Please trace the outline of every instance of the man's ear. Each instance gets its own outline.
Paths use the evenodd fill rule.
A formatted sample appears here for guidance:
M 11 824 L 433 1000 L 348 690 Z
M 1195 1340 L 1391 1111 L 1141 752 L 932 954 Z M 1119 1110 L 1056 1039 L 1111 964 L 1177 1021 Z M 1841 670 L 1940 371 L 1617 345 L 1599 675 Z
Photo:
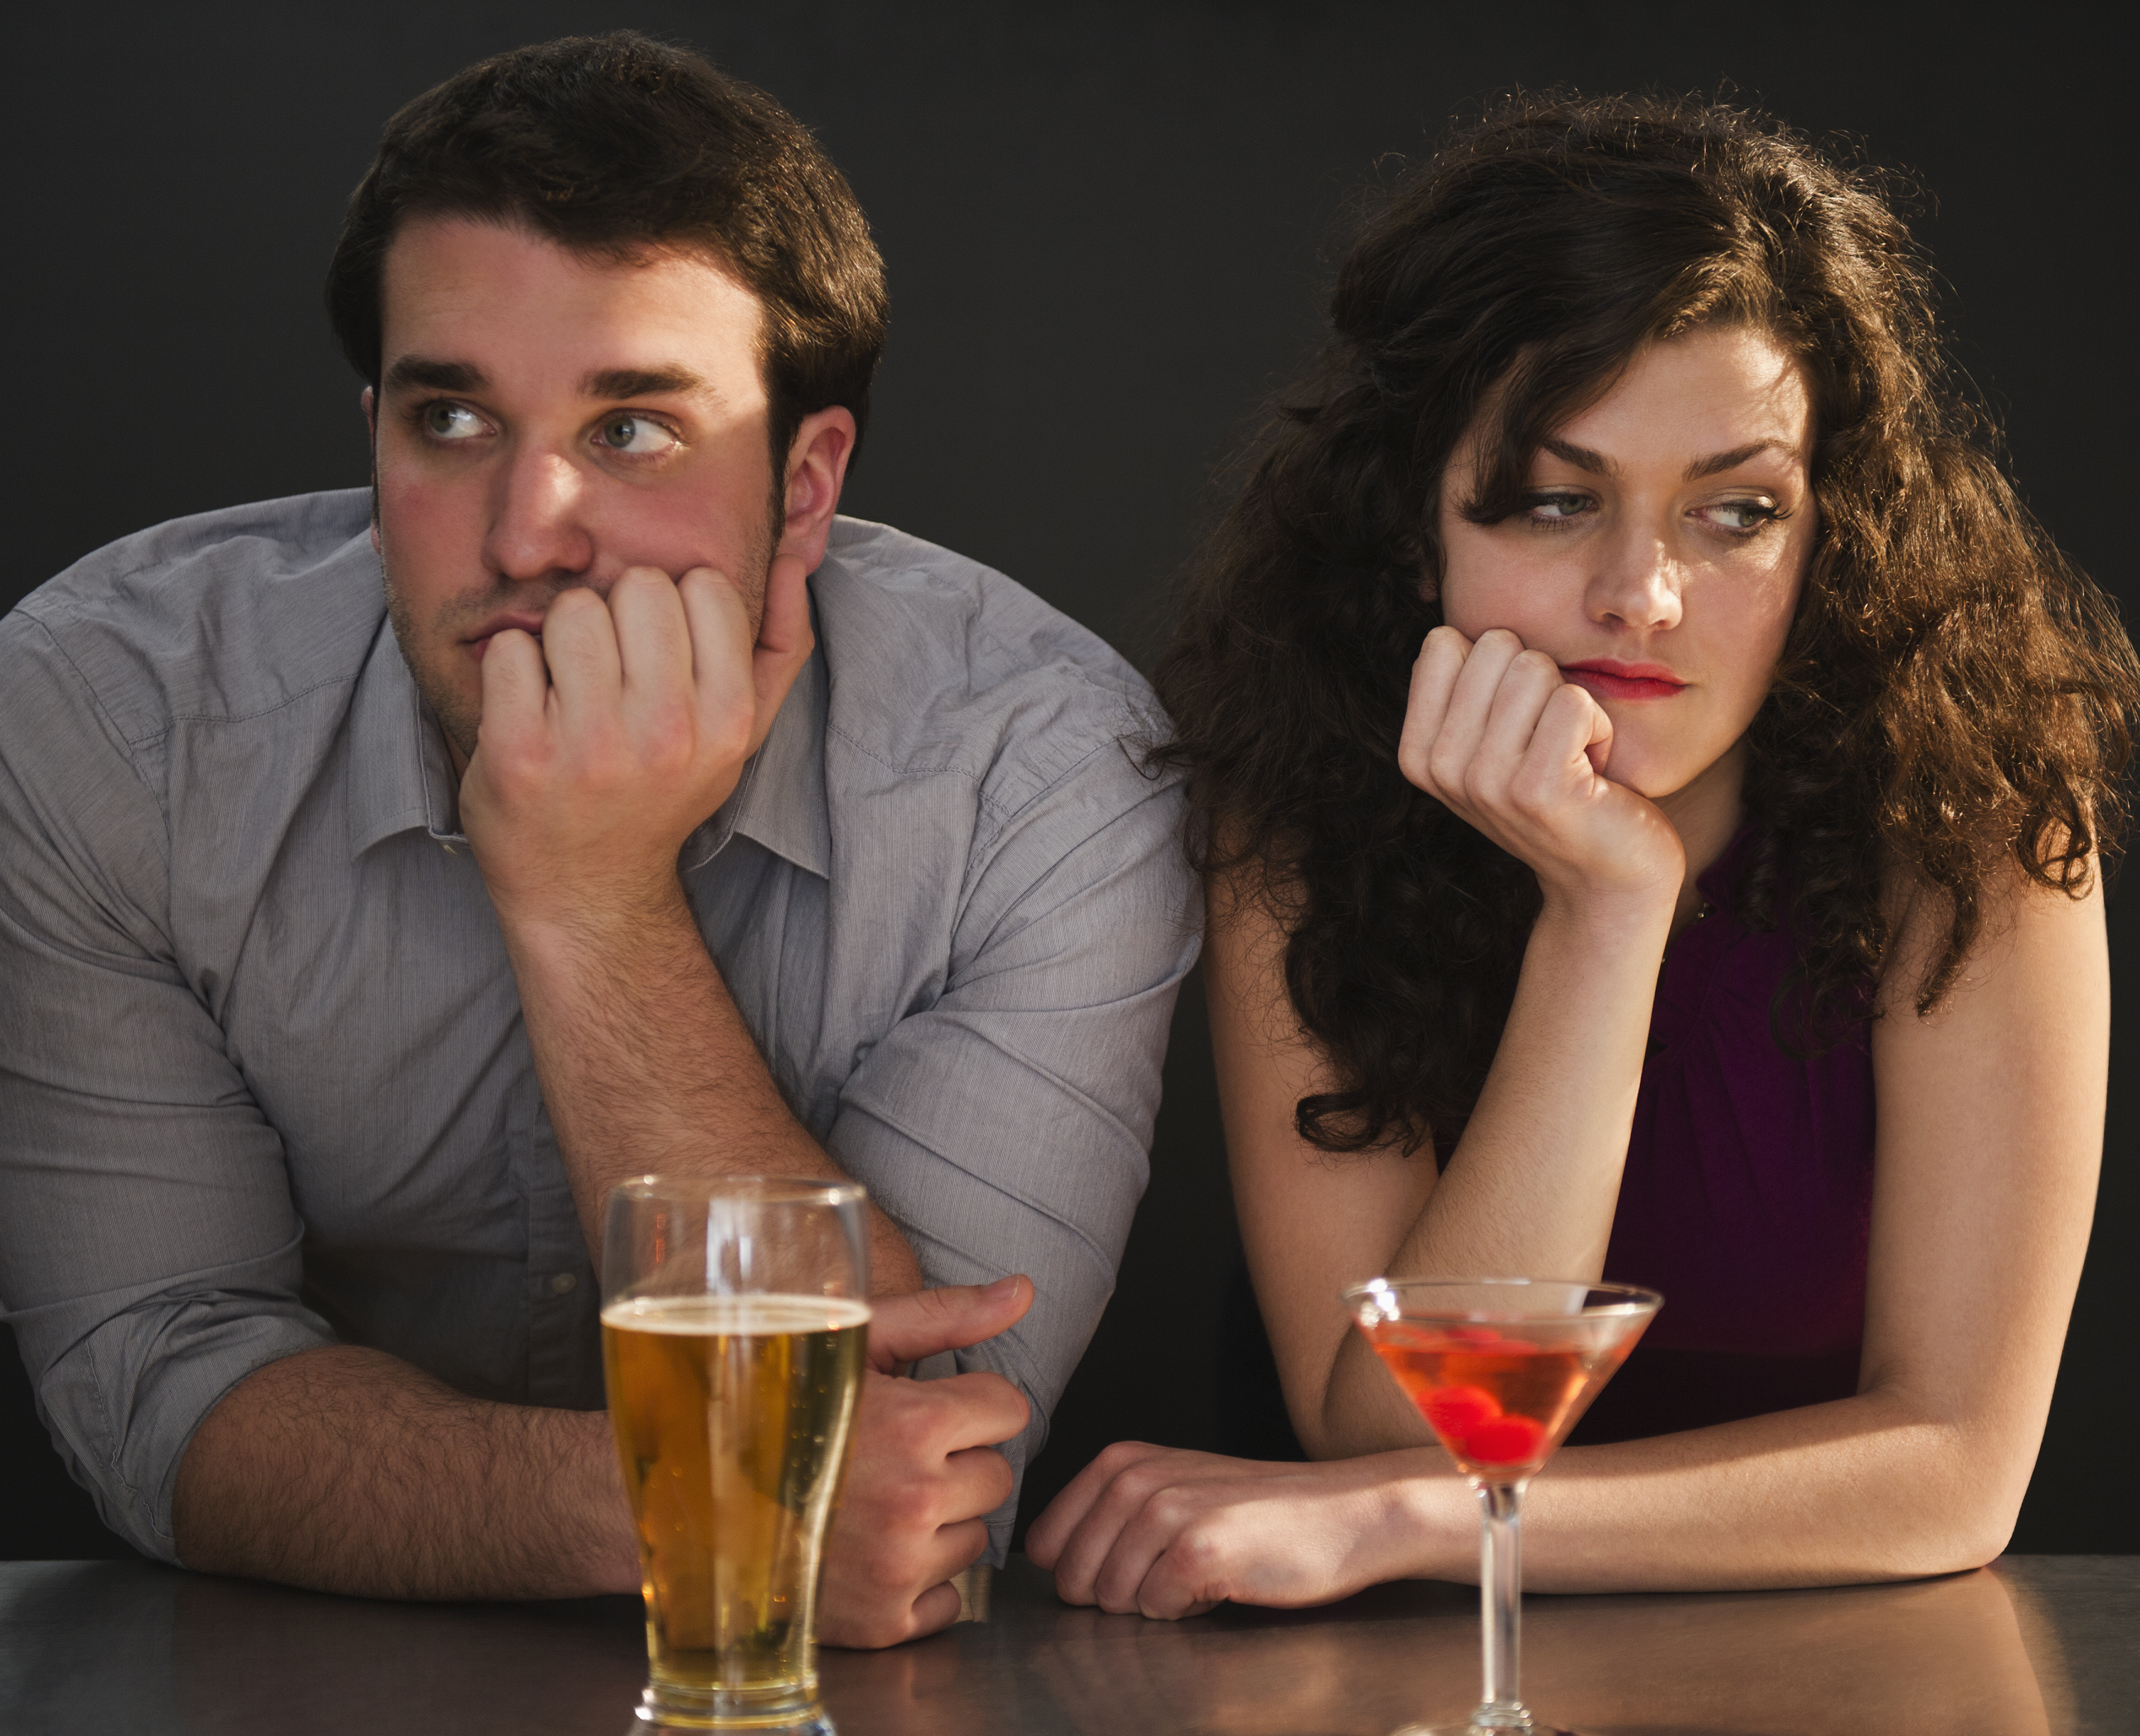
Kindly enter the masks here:
M 801 558 L 807 571 L 814 571 L 822 562 L 856 439 L 855 417 L 845 406 L 833 405 L 813 413 L 801 422 L 790 446 L 784 488 L 785 514 L 778 552 Z

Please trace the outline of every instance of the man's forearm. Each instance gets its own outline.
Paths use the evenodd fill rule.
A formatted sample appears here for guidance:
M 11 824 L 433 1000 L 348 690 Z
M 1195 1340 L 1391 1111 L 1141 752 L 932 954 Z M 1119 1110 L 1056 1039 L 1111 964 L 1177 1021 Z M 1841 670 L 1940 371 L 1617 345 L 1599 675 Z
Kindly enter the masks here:
M 548 1597 L 637 1590 L 636 1551 L 606 1415 L 470 1400 L 383 1351 L 335 1346 L 286 1357 L 256 1371 L 228 1393 L 199 1426 L 181 1464 L 172 1516 L 179 1557 L 187 1567 L 355 1595 L 437 1599 Z
M 680 885 L 672 881 L 643 912 L 579 912 L 566 922 L 501 913 L 537 1069 L 591 1253 L 601 1259 L 603 1203 L 609 1189 L 631 1176 L 655 1172 L 703 1175 L 774 1174 L 844 1179 L 844 1173 L 791 1112 L 705 947 Z M 922 1287 L 918 1261 L 897 1225 L 872 1208 L 872 1290 L 902 1293 Z

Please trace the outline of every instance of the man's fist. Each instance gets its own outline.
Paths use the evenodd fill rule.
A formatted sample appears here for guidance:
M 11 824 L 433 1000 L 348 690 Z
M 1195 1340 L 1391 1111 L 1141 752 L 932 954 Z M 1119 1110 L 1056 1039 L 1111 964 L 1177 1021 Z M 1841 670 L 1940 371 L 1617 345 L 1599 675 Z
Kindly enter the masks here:
M 925 1357 L 979 1342 L 1014 1325 L 1033 1302 L 1031 1281 L 1018 1276 L 984 1287 L 955 1287 L 873 1300 L 869 1371 L 865 1373 L 851 1462 L 827 1542 L 818 1626 L 821 1640 L 838 1645 L 877 1648 L 935 1631 L 956 1619 L 960 1597 L 950 1578 L 977 1560 L 989 1543 L 984 1518 L 1010 1494 L 1015 1480 L 1009 1464 L 994 1448 L 1024 1428 L 1031 1407 L 1015 1385 L 992 1372 L 920 1381 L 899 1378 L 896 1371 Z
M 460 787 L 462 823 L 501 914 L 573 914 L 631 908 L 643 895 L 673 896 L 676 855 L 685 839 L 729 797 L 812 649 L 803 563 L 783 554 L 770 563 L 761 617 L 753 627 L 749 600 L 731 580 L 708 568 L 695 568 L 675 581 L 655 567 L 627 568 L 604 596 L 585 587 L 563 591 L 549 606 L 539 637 L 513 628 L 494 635 L 482 660 L 483 703 L 477 748 Z

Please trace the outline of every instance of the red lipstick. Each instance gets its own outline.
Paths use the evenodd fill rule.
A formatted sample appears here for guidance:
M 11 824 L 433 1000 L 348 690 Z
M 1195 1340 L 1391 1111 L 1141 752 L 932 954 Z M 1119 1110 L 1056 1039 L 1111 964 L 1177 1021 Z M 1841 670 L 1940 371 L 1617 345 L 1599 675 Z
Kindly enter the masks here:
M 1611 659 L 1593 659 L 1562 666 L 1562 673 L 1570 682 L 1583 686 L 1598 698 L 1625 700 L 1662 699 L 1674 696 L 1687 684 L 1661 664 L 1629 663 Z

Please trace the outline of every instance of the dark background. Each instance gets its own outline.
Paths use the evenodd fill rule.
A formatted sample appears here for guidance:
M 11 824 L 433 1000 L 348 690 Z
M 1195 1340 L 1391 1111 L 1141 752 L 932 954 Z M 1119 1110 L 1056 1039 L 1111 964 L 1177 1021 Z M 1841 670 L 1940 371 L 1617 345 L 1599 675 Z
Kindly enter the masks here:
M 356 387 L 327 337 L 317 287 L 343 204 L 391 110 L 475 57 L 549 36 L 633 25 L 689 42 L 777 96 L 822 136 L 869 211 L 891 272 L 893 331 L 870 439 L 846 504 L 999 566 L 1143 660 L 1156 599 L 1211 509 L 1210 476 L 1263 397 L 1308 356 L 1348 199 L 1509 85 L 1729 91 L 1914 173 L 1926 193 L 1917 228 L 1943 271 L 1961 356 L 2002 419 L 2023 492 L 2071 553 L 2130 606 L 2131 183 L 2127 57 L 2059 8 L 2008 8 L 1991 22 L 1944 7 L 1369 4 L 690 5 L 373 0 L 362 7 L 49 7 L 9 42 L 8 548 L 0 608 L 100 543 L 165 517 L 366 478 Z M 1221 1439 L 1215 1345 L 1237 1253 L 1200 999 L 1192 983 L 1177 1024 L 1149 1193 L 1112 1307 L 1028 1482 L 1028 1514 L 1106 1442 L 1125 1435 L 1206 1447 Z M 2018 1550 L 2140 1552 L 2140 1496 L 2106 1467 L 2130 1459 L 2133 1328 L 2118 1271 L 2140 1228 L 2134 1020 L 2118 1026 L 2098 1230 Z M 27 1412 L 18 1366 L 0 1365 L 0 1557 L 87 1554 L 106 1547 Z M 2111 905 L 2117 981 L 2140 985 L 2130 894 Z

